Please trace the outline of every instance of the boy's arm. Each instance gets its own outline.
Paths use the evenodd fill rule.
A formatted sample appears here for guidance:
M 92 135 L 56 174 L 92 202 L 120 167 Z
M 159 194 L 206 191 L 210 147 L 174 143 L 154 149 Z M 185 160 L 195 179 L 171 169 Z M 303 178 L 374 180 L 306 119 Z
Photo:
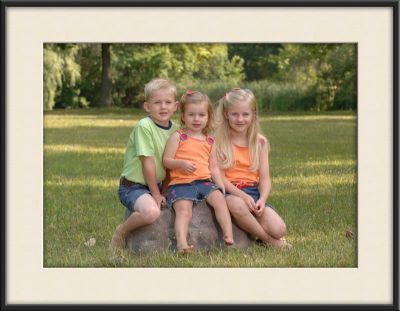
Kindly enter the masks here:
M 166 203 L 165 197 L 162 196 L 159 190 L 156 177 L 156 167 L 155 162 L 153 157 L 149 156 L 140 156 L 140 159 L 142 163 L 144 176 L 150 191 L 153 197 L 156 201 L 158 206 L 161 207 L 161 205 Z
M 186 160 L 178 160 L 174 159 L 177 150 L 179 145 L 180 138 L 179 133 L 176 132 L 171 135 L 166 144 L 164 151 L 163 158 L 163 162 L 164 166 L 168 169 L 182 169 L 185 173 L 190 174 L 194 172 L 196 168 L 196 164 Z
M 167 195 L 168 185 L 171 179 L 170 178 L 170 173 L 169 169 L 166 169 L 166 176 L 162 183 L 162 188 L 161 192 L 162 196 L 167 197 Z

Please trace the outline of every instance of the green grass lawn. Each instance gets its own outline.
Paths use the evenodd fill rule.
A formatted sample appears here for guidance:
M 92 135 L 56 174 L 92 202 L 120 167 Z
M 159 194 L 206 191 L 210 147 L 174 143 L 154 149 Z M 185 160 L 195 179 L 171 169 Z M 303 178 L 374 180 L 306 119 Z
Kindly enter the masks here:
M 269 200 L 286 222 L 288 229 L 287 240 L 294 244 L 291 250 L 272 249 L 257 245 L 247 250 L 221 250 L 197 252 L 187 257 L 171 252 L 142 255 L 133 254 L 125 250 L 119 253 L 117 261 L 109 249 L 109 242 L 116 225 L 123 220 L 125 211 L 118 198 L 118 184 L 127 140 L 133 126 L 145 113 L 139 110 L 117 109 L 105 110 L 90 109 L 56 111 L 45 113 L 44 120 L 44 267 L 357 267 L 357 148 L 356 114 L 344 112 L 319 114 L 305 113 L 286 113 L 261 116 L 261 126 L 271 143 L 270 168 L 273 187 Z M 92 237 L 97 241 L 92 247 L 85 244 Z

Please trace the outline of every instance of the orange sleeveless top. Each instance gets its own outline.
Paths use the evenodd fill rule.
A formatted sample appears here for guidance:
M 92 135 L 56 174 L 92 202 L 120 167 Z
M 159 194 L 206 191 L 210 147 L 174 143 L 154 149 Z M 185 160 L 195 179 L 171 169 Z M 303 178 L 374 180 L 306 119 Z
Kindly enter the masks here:
M 233 144 L 233 151 L 235 159 L 234 165 L 230 168 L 226 169 L 224 172 L 226 177 L 231 183 L 236 184 L 250 183 L 259 182 L 259 170 L 254 171 L 250 171 L 250 164 L 251 166 L 250 160 L 249 147 L 244 147 L 238 146 Z M 265 140 L 260 138 L 260 142 L 261 148 L 265 144 Z
M 174 159 L 181 160 L 187 160 L 196 163 L 196 170 L 192 174 L 188 175 L 184 171 L 180 169 L 170 170 L 170 181 L 169 185 L 188 183 L 190 183 L 196 180 L 202 180 L 211 178 L 211 173 L 209 167 L 209 160 L 211 152 L 211 148 L 214 141 L 212 137 L 206 135 L 206 140 L 201 140 L 191 137 L 185 133 L 181 130 L 177 130 L 180 135 L 180 141 Z

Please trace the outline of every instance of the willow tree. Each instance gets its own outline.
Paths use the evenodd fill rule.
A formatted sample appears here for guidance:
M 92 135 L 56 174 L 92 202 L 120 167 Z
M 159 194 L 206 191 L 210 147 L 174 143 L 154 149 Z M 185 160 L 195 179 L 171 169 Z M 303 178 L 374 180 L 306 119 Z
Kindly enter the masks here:
M 61 94 L 63 88 L 74 89 L 77 85 L 80 79 L 80 66 L 76 63 L 75 59 L 80 47 L 74 44 L 45 44 L 43 52 L 43 88 L 44 110 L 52 110 L 55 106 L 57 97 Z

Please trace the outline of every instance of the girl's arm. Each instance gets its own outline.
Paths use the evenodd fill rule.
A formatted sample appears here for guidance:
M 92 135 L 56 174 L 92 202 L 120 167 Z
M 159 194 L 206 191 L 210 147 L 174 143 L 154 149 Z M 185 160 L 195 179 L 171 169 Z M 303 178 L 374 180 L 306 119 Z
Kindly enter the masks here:
M 250 211 L 255 212 L 255 203 L 253 198 L 235 186 L 225 177 L 225 173 L 221 168 L 220 171 L 220 175 L 222 180 L 225 187 L 225 191 L 230 194 L 235 195 L 243 199 L 243 200 L 249 209 Z
M 264 207 L 271 190 L 272 186 L 270 177 L 269 164 L 269 146 L 267 140 L 262 146 L 260 152 L 260 159 L 259 164 L 260 162 L 259 171 L 260 176 L 259 179 L 259 185 L 260 199 L 256 203 L 256 209 L 261 212 L 263 207 Z
M 163 163 L 166 168 L 171 170 L 174 169 L 181 169 L 186 172 L 185 173 L 189 174 L 193 173 L 196 169 L 196 164 L 186 160 L 178 160 L 174 159 L 177 150 L 179 145 L 180 137 L 178 132 L 176 132 L 171 135 L 166 144 L 163 156 Z
M 211 177 L 214 183 L 220 187 L 222 188 L 224 195 L 225 193 L 225 186 L 222 178 L 221 173 L 218 167 L 216 153 L 215 149 L 215 145 L 213 143 L 211 150 L 209 161 L 209 168 L 211 173 Z
M 225 176 L 223 172 L 221 172 L 222 179 L 224 183 L 226 192 L 233 195 L 240 197 L 244 202 L 248 208 L 251 212 L 256 212 L 254 199 L 243 191 L 239 189 L 230 182 Z

